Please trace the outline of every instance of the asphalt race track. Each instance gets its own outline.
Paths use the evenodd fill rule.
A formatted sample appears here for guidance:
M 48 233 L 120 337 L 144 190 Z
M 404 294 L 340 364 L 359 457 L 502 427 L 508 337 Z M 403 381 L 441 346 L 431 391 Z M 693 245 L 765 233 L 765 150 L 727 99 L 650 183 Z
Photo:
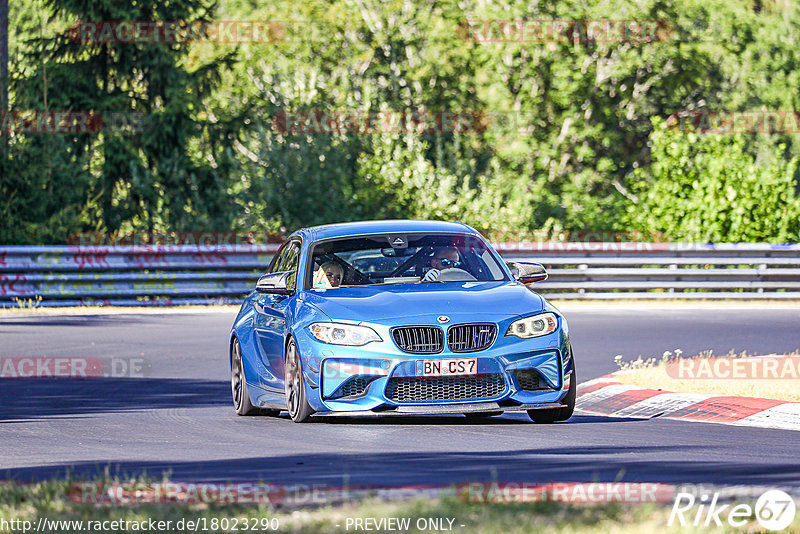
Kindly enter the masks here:
M 324 418 L 309 424 L 296 425 L 286 417 L 236 417 L 230 401 L 227 337 L 235 311 L 121 315 L 0 317 L 0 357 L 93 357 L 101 360 L 143 358 L 148 365 L 145 378 L 45 379 L 0 378 L 0 479 L 30 480 L 61 476 L 70 471 L 83 478 L 107 471 L 122 476 L 170 473 L 172 479 L 190 481 L 258 481 L 344 485 L 441 484 L 472 481 L 647 481 L 676 483 L 761 484 L 800 485 L 800 432 L 679 421 L 618 419 L 577 413 L 569 422 L 546 426 L 532 424 L 524 414 L 512 414 L 475 424 L 460 416 L 365 418 Z M 566 308 L 581 382 L 614 370 L 613 356 L 660 356 L 664 351 L 679 348 L 689 355 L 705 349 L 784 353 L 800 349 L 800 309 L 790 307 L 720 308 L 665 307 L 655 304 L 645 308 Z

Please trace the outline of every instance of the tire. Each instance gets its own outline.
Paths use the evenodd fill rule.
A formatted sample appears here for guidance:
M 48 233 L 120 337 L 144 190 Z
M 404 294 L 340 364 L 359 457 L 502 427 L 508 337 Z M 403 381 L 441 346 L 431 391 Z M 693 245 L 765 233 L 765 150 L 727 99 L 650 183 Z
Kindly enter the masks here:
M 486 411 L 484 412 L 473 412 L 463 413 L 466 418 L 470 420 L 477 420 L 486 419 L 503 414 L 503 411 Z
M 558 421 L 564 421 L 569 419 L 572 415 L 574 411 L 576 399 L 577 380 L 574 368 L 571 375 L 569 390 L 562 403 L 566 405 L 560 408 L 539 410 L 527 410 L 529 416 L 535 423 L 544 424 L 549 424 Z
M 306 422 L 314 412 L 307 400 L 301 360 L 294 340 L 290 339 L 286 349 L 285 372 L 285 390 L 287 409 L 292 420 L 296 423 Z
M 260 415 L 275 416 L 279 415 L 280 410 L 260 408 L 253 405 L 250 400 L 246 379 L 243 369 L 240 346 L 238 339 L 234 338 L 231 348 L 231 383 L 234 408 L 237 414 L 241 416 L 247 416 Z
M 240 345 L 238 339 L 234 337 L 231 347 L 231 381 L 233 404 L 236 412 L 239 416 L 254 415 L 259 411 L 251 402 L 249 396 L 242 362 Z

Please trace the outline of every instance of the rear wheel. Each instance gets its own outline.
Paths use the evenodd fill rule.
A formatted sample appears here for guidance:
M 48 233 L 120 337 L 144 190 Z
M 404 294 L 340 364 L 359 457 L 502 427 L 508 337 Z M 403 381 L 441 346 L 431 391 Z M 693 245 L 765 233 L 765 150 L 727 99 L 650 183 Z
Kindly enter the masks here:
M 294 340 L 290 340 L 287 346 L 286 352 L 285 375 L 285 391 L 287 407 L 290 416 L 294 422 L 299 423 L 307 421 L 314 412 L 307 401 L 301 362 Z
M 563 407 L 554 409 L 532 410 L 527 411 L 528 415 L 535 423 L 546 424 L 569 419 L 572 415 L 575 407 L 577 383 L 575 370 L 571 374 L 568 393 L 562 401 Z
M 250 415 L 278 415 L 280 410 L 258 408 L 251 403 L 243 367 L 241 353 L 241 348 L 238 339 L 234 338 L 231 348 L 231 382 L 233 402 L 236 413 L 241 416 Z
M 241 416 L 256 414 L 256 409 L 251 403 L 247 389 L 246 381 L 243 369 L 241 354 L 241 350 L 238 339 L 234 338 L 231 347 L 231 382 L 233 402 L 236 413 Z

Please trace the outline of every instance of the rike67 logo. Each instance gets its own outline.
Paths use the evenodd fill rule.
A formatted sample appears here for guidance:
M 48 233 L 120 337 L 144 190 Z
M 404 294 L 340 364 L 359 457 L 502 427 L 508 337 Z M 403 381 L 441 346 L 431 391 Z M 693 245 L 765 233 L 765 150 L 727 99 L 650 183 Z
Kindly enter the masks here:
M 693 493 L 681 492 L 677 493 L 668 521 L 668 526 L 673 526 L 676 522 L 683 527 L 691 525 L 697 527 L 723 526 L 738 527 L 745 527 L 754 517 L 761 527 L 770 531 L 778 531 L 786 528 L 795 520 L 796 506 L 792 496 L 781 490 L 773 489 L 765 492 L 758 498 L 754 506 L 747 504 L 720 504 L 720 493 L 704 493 L 698 498 Z

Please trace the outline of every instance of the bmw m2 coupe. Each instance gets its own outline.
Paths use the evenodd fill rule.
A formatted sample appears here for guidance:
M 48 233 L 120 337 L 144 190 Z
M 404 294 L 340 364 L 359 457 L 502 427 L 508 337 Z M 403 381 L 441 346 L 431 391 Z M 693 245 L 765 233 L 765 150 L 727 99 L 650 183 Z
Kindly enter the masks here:
M 568 419 L 573 413 L 576 394 L 575 365 L 566 321 L 562 314 L 528 286 L 547 277 L 544 267 L 536 263 L 506 262 L 476 230 L 459 223 L 397 220 L 326 225 L 297 231 L 288 238 L 241 307 L 230 334 L 230 357 L 233 404 L 238 415 L 273 414 L 286 410 L 293 421 L 302 423 L 315 415 L 419 414 L 458 413 L 477 418 L 495 416 L 507 411 L 525 411 L 535 423 L 549 423 Z

